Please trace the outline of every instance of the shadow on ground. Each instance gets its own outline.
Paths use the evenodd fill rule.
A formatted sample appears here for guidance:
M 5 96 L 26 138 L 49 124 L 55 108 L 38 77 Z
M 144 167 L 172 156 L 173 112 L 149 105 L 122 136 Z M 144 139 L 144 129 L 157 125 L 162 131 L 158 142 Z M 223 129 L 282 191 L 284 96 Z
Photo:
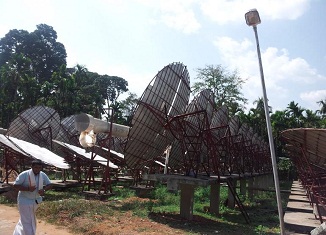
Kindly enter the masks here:
M 183 218 L 178 214 L 164 213 L 153 213 L 153 212 L 149 214 L 149 219 L 162 224 L 165 224 L 172 228 L 180 229 L 186 232 L 198 234 L 205 234 L 209 235 L 213 234 L 226 235 L 232 234 L 233 235 L 253 234 L 257 234 L 254 227 L 252 225 L 236 223 L 226 222 L 222 220 L 218 220 L 208 219 L 198 215 L 194 215 L 192 220 L 187 220 Z M 269 233 L 272 234 L 277 234 L 275 233 Z

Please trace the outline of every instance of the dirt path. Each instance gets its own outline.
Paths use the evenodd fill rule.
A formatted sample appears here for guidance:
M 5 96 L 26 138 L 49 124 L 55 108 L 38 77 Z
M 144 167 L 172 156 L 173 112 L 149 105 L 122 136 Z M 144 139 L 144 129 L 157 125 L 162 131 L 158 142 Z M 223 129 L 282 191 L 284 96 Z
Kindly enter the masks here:
M 1 204 L 0 205 L 0 234 L 3 235 L 12 235 L 13 233 L 14 228 L 19 219 L 19 215 L 17 207 L 11 207 Z M 52 225 L 38 219 L 36 235 L 59 235 L 57 234 L 64 235 L 71 235 L 73 234 L 67 231 L 67 230 L 63 228 L 59 228 L 58 226 Z

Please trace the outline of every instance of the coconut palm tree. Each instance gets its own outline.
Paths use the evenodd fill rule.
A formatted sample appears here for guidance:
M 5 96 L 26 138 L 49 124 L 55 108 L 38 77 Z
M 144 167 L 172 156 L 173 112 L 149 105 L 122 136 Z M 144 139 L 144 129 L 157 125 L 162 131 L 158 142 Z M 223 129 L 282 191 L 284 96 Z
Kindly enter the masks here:
M 325 117 L 326 113 L 326 99 L 322 100 L 321 100 L 316 103 L 320 105 L 320 110 L 317 110 L 317 114 L 318 112 L 321 116 L 322 114 L 322 117 Z
M 304 119 L 303 113 L 305 110 L 296 103 L 293 101 L 291 101 L 288 105 L 287 110 L 287 114 L 292 118 L 293 122 L 293 128 L 298 127 L 302 127 L 303 123 L 303 119 Z
M 311 128 L 320 128 L 321 124 L 321 122 L 320 124 L 321 118 L 317 115 L 317 111 L 315 112 L 311 111 L 313 110 L 305 110 L 306 116 L 305 114 L 304 121 L 304 127 Z

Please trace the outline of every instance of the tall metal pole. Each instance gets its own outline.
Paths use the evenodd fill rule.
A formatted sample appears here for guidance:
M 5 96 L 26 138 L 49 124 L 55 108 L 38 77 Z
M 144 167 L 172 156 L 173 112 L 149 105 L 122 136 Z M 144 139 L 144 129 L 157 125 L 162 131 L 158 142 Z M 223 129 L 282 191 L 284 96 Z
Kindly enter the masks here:
M 265 113 L 267 127 L 269 142 L 270 149 L 272 162 L 274 178 L 274 182 L 276 191 L 278 210 L 280 225 L 281 235 L 285 235 L 284 224 L 283 213 L 281 197 L 280 192 L 279 181 L 277 167 L 276 157 L 272 132 L 271 123 L 269 113 L 269 109 L 268 102 L 265 85 L 263 69 L 260 50 L 259 42 L 258 38 L 257 27 L 255 24 L 253 27 L 255 33 L 255 37 L 256 41 L 258 58 L 260 71 L 261 81 L 263 93 L 263 97 Z

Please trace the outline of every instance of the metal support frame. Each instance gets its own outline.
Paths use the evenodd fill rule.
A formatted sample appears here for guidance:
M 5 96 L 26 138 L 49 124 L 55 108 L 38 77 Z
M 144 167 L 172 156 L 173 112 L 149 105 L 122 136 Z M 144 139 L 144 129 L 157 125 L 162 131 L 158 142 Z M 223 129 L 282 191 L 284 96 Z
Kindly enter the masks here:
M 207 120 L 206 110 L 200 110 L 194 112 L 180 115 L 173 117 L 165 126 L 179 142 L 182 150 L 183 156 L 183 160 L 184 174 L 192 176 L 197 177 L 198 173 L 205 168 L 208 175 L 207 169 L 210 167 L 205 167 L 205 163 L 208 166 L 209 162 L 203 162 L 201 158 L 202 156 L 202 151 L 204 147 L 204 134 L 205 130 L 209 128 L 209 124 Z

